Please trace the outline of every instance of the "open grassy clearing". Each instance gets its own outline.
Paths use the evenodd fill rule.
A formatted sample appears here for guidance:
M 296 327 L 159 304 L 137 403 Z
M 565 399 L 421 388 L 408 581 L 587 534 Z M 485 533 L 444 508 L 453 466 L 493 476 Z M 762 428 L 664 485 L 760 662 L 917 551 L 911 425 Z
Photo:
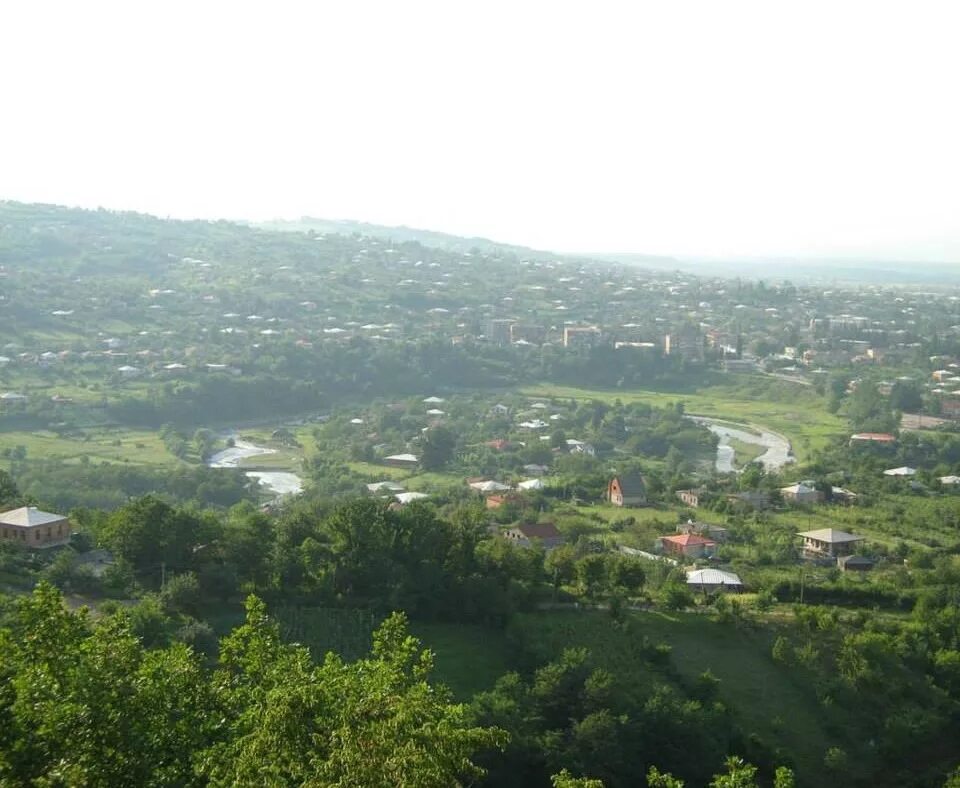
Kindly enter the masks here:
M 478 692 L 490 689 L 499 677 L 516 668 L 516 655 L 504 632 L 476 625 L 411 622 L 410 632 L 435 654 L 434 679 L 448 686 L 458 699 L 467 700 Z
M 181 461 L 168 452 L 158 434 L 154 432 L 105 427 L 86 431 L 83 438 L 62 437 L 48 430 L 0 432 L 0 450 L 21 446 L 25 448 L 27 460 L 56 459 L 67 461 L 80 461 L 84 456 L 93 460 L 150 465 L 175 465 Z
M 766 448 L 755 444 L 748 443 L 732 438 L 727 442 L 734 449 L 734 465 L 738 468 L 742 468 L 749 464 L 766 452 Z
M 522 393 L 534 397 L 581 400 L 598 400 L 611 403 L 619 400 L 624 403 L 641 402 L 660 407 L 682 402 L 688 414 L 703 415 L 765 428 L 788 437 L 799 462 L 805 460 L 813 450 L 824 446 L 835 436 L 848 432 L 844 420 L 827 412 L 818 396 L 813 391 L 794 392 L 789 401 L 772 401 L 764 398 L 765 390 L 757 391 L 757 398 L 750 398 L 748 388 L 722 385 L 702 389 L 694 393 L 639 390 L 600 390 L 540 384 L 523 388 Z

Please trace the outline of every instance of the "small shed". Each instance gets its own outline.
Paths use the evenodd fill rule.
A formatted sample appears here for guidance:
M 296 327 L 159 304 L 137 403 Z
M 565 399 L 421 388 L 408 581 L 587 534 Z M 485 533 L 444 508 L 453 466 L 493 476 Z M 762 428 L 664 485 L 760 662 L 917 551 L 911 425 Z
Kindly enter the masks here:
M 837 564 L 839 569 L 844 572 L 851 571 L 859 571 L 857 572 L 869 571 L 873 568 L 874 564 L 873 560 L 864 556 L 858 555 L 847 555 L 837 557 Z

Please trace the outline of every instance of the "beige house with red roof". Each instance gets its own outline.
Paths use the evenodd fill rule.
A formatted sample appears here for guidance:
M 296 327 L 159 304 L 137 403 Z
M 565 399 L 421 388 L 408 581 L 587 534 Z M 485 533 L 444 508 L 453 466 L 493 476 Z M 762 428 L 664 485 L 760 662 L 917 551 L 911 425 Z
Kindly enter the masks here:
M 716 553 L 717 541 L 692 533 L 687 534 L 678 534 L 661 537 L 657 540 L 657 545 L 662 552 L 681 556 L 687 558 L 698 558 L 711 557 Z

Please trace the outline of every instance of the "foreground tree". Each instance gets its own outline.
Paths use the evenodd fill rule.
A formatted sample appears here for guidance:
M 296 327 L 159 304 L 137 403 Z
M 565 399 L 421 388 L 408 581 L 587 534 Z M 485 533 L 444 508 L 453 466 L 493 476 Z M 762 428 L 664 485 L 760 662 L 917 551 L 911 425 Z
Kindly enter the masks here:
M 464 707 L 450 702 L 447 694 L 427 684 L 433 654 L 421 650 L 417 640 L 407 635 L 402 614 L 392 614 L 375 634 L 371 657 L 350 664 L 330 653 L 320 667 L 314 667 L 307 648 L 282 644 L 277 626 L 268 619 L 263 603 L 252 596 L 247 602 L 247 622 L 226 639 L 221 648 L 222 666 L 215 677 L 215 693 L 227 719 L 228 735 L 201 756 L 199 768 L 212 785 L 336 785 L 444 787 L 458 785 L 483 774 L 470 758 L 478 748 L 503 746 L 506 737 L 500 730 L 466 725 Z

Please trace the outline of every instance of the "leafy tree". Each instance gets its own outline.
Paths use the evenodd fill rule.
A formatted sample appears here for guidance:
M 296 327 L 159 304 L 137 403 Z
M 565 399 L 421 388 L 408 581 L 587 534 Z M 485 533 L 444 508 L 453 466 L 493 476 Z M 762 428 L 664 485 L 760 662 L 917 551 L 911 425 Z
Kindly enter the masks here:
M 556 774 L 551 777 L 553 788 L 604 788 L 604 784 L 602 780 L 584 777 L 578 778 L 572 776 L 567 769 L 563 769 L 560 773 Z
M 6 507 L 15 502 L 20 498 L 20 493 L 16 484 L 12 476 L 6 471 L 0 469 L 0 506 Z
M 168 570 L 187 569 L 193 559 L 193 550 L 197 545 L 205 543 L 210 536 L 210 522 L 182 509 L 175 508 L 153 496 L 145 496 L 123 507 L 111 515 L 100 530 L 99 539 L 101 543 L 120 557 L 128 561 L 139 571 L 154 570 L 159 578 L 162 563 Z
M 122 613 L 92 623 L 85 612 L 71 613 L 64 608 L 62 598 L 52 587 L 42 584 L 31 596 L 20 599 L 12 626 L 0 633 L 0 663 L 4 676 L 0 713 L 4 720 L 0 761 L 0 782 L 7 784 L 68 785 L 165 785 L 190 784 L 193 780 L 191 755 L 207 741 L 214 720 L 202 670 L 188 649 L 180 644 L 160 651 L 145 651 Z
M 421 466 L 426 470 L 435 470 L 446 466 L 453 458 L 456 441 L 455 435 L 449 428 L 442 426 L 431 427 L 425 434 L 421 449 Z
M 186 614 L 195 615 L 201 602 L 201 595 L 200 586 L 196 575 L 192 572 L 186 572 L 169 578 L 160 593 L 160 601 L 167 615 Z
M 320 667 L 314 667 L 306 648 L 281 644 L 278 628 L 267 617 L 263 603 L 253 597 L 247 601 L 247 622 L 222 642 L 221 663 L 215 682 L 218 703 L 225 710 L 228 736 L 200 756 L 199 770 L 213 785 L 348 784 L 378 786 L 406 785 L 443 788 L 482 774 L 470 757 L 480 747 L 500 747 L 506 739 L 497 729 L 471 726 L 465 720 L 465 708 L 451 703 L 447 694 L 429 685 L 426 680 L 432 667 L 432 655 L 406 634 L 404 616 L 396 614 L 387 619 L 375 635 L 371 656 L 351 664 L 330 653 Z
M 647 782 L 648 788 L 684 788 L 685 785 L 684 781 L 673 777 L 672 775 L 660 772 L 655 766 L 651 766 L 647 774 Z
M 726 759 L 725 765 L 727 770 L 726 774 L 716 775 L 710 784 L 710 788 L 756 788 L 757 784 L 756 778 L 757 774 L 757 768 L 738 757 L 731 756 Z
M 576 572 L 578 585 L 583 593 L 587 596 L 594 596 L 606 583 L 607 559 L 605 555 L 594 552 L 583 557 L 576 562 Z

